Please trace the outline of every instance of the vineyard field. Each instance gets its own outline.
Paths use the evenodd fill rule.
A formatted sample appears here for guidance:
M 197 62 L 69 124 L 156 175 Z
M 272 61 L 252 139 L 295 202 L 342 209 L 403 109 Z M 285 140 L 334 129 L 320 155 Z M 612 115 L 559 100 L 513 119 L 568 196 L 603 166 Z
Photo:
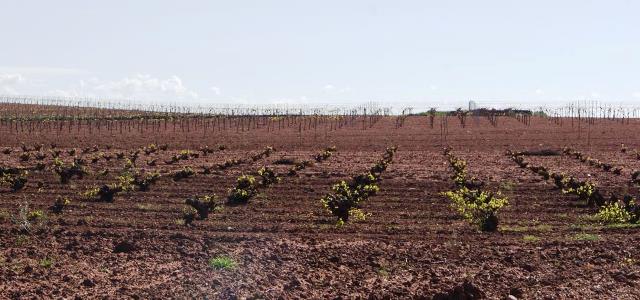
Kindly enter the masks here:
M 0 131 L 0 298 L 12 299 L 49 298 L 203 298 L 207 299 L 264 298 L 373 298 L 495 299 L 640 298 L 640 226 L 636 221 L 606 222 L 598 216 L 602 209 L 594 195 L 601 195 L 608 205 L 613 197 L 638 197 L 640 186 L 633 173 L 640 168 L 640 157 L 633 151 L 640 148 L 640 121 L 636 119 L 618 120 L 533 117 L 526 124 L 515 118 L 470 118 L 463 127 L 455 117 L 436 116 L 432 128 L 428 116 L 359 115 L 227 116 L 162 118 L 125 111 L 94 113 L 83 121 L 68 119 L 41 120 L 35 117 L 48 111 L 47 107 L 3 106 L 0 117 L 17 111 L 21 118 L 3 118 Z M 464 189 L 490 192 L 507 202 L 496 211 L 497 230 L 484 231 L 454 207 L 446 192 Z M 342 181 L 355 193 L 367 195 L 351 199 L 348 221 L 335 217 L 322 199 L 328 195 L 341 196 L 333 186 Z M 453 164 L 462 162 L 464 179 L 455 181 Z M 598 191 L 586 195 L 577 189 L 586 187 L 592 183 Z M 567 147 L 582 153 L 582 160 L 568 153 Z M 534 166 L 543 166 L 550 176 L 546 179 Z M 243 174 L 256 181 L 244 187 Z M 203 216 L 197 205 L 205 205 Z M 368 173 L 371 178 L 355 178 Z

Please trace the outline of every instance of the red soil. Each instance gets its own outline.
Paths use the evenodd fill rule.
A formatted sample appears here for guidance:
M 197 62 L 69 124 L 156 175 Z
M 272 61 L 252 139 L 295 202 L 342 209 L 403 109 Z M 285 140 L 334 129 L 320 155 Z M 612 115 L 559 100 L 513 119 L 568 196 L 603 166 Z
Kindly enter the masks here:
M 465 129 L 449 118 L 449 136 L 440 136 L 439 117 L 431 130 L 426 117 L 409 117 L 403 128 L 394 129 L 394 119 L 388 116 L 364 131 L 359 124 L 328 132 L 321 128 L 298 132 L 298 127 L 272 131 L 261 128 L 243 132 L 172 131 L 114 132 L 80 130 L 22 133 L 0 126 L 0 147 L 13 147 L 11 155 L 0 154 L 0 166 L 34 166 L 37 160 L 19 161 L 19 144 L 55 143 L 61 148 L 97 146 L 105 153 L 125 152 L 153 143 L 169 143 L 169 150 L 138 158 L 139 167 L 165 174 L 188 165 L 199 171 L 201 165 L 213 165 L 231 158 L 246 158 L 271 144 L 279 151 L 268 158 L 176 182 L 164 177 L 147 192 L 134 192 L 118 195 L 113 203 L 86 202 L 78 194 L 90 187 L 113 182 L 124 161 L 115 159 L 86 165 L 92 171 L 111 170 L 103 179 L 91 175 L 61 185 L 50 169 L 31 172 L 26 188 L 12 194 L 4 184 L 0 187 L 0 298 L 204 298 L 356 298 L 382 298 L 450 296 L 462 291 L 492 298 L 503 298 L 510 294 L 520 298 L 639 298 L 640 240 L 637 228 L 610 228 L 587 218 L 595 212 L 526 169 L 521 169 L 504 154 L 506 149 L 560 148 L 566 144 L 602 160 L 626 167 L 622 176 L 613 175 L 566 156 L 526 158 L 532 162 L 585 179 L 587 175 L 606 191 L 626 191 L 637 195 L 637 188 L 628 184 L 631 170 L 640 168 L 640 162 L 630 154 L 619 153 L 620 142 L 638 148 L 638 121 L 626 125 L 604 120 L 585 131 L 565 120 L 562 127 L 543 119 L 534 119 L 530 128 L 512 119 L 499 119 L 499 127 L 491 127 L 486 120 L 470 121 Z M 215 193 L 222 200 L 240 174 L 253 172 L 265 164 L 284 174 L 290 166 L 272 164 L 280 157 L 311 159 L 312 155 L 333 144 L 339 149 L 327 162 L 319 163 L 265 190 L 246 205 L 228 206 L 190 227 L 179 224 L 186 197 Z M 487 181 L 491 189 L 501 189 L 511 203 L 500 212 L 500 232 L 482 233 L 459 217 L 440 193 L 453 188 L 447 163 L 441 151 L 443 144 L 452 146 L 456 155 L 467 159 L 470 174 Z M 362 209 L 371 214 L 366 220 L 335 228 L 335 220 L 323 208 L 319 199 L 329 192 L 332 184 L 366 170 L 379 158 L 386 147 L 395 144 L 400 148 L 380 184 L 381 191 L 363 204 Z M 25 201 L 31 210 L 46 210 L 58 196 L 69 196 L 73 203 L 60 215 L 49 212 L 28 234 L 20 233 L 12 219 Z M 162 163 L 180 150 L 224 144 L 229 149 L 170 165 Z M 209 259 L 220 255 L 232 258 L 238 265 L 229 271 L 209 267 Z M 116 254 L 115 246 L 125 241 L 133 246 L 133 250 Z M 159 165 L 151 168 L 143 162 L 156 157 Z M 72 159 L 63 151 L 62 159 L 68 162 Z M 87 160 L 96 153 L 81 154 Z M 42 161 L 51 164 L 51 155 Z

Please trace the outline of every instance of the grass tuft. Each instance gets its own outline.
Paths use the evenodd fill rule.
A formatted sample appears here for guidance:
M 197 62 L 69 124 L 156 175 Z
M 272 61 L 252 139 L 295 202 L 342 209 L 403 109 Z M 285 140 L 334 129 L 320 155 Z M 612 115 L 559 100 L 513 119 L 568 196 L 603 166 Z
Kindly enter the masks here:
M 3 209 L 1 209 L 0 212 L 0 223 L 4 222 L 9 221 L 11 216 L 9 212 L 7 210 Z
M 502 183 L 501 181 L 499 188 L 501 189 L 499 190 L 509 191 L 513 190 L 515 187 L 516 185 L 517 184 L 511 181 L 503 181 Z
M 229 270 L 236 268 L 237 264 L 234 260 L 229 257 L 225 256 L 217 256 L 215 257 L 210 259 L 208 263 L 210 267 L 220 270 L 220 269 Z
M 146 211 L 150 211 L 159 209 L 160 208 L 156 205 L 152 204 L 137 204 L 136 207 L 140 210 Z
M 49 258 L 45 258 L 41 260 L 40 259 L 39 265 L 44 268 L 50 268 L 52 267 L 54 263 L 53 259 Z
M 640 228 L 640 222 L 639 224 L 625 223 L 616 223 L 612 224 L 608 224 L 604 226 L 605 228 L 612 229 L 627 229 Z
M 529 242 L 536 242 L 540 241 L 540 238 L 536 236 L 532 235 L 524 235 L 523 238 L 524 241 Z
M 583 233 L 579 233 L 574 235 L 573 239 L 577 241 L 598 241 L 600 237 L 596 234 Z
M 384 267 L 380 267 L 377 272 L 379 275 L 386 278 L 387 277 L 389 277 L 389 270 L 388 270 Z

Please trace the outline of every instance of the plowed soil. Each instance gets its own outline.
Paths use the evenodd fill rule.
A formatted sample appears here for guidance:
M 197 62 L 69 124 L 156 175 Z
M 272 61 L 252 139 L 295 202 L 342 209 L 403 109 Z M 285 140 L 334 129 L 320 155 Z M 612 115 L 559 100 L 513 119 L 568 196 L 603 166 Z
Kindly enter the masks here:
M 595 211 L 527 169 L 521 169 L 505 155 L 505 150 L 557 149 L 568 146 L 625 169 L 621 175 L 614 175 L 567 156 L 527 157 L 527 161 L 597 183 L 604 192 L 626 192 L 637 195 L 638 188 L 629 182 L 632 171 L 640 168 L 640 162 L 631 151 L 620 152 L 621 142 L 631 149 L 639 146 L 640 123 L 633 121 L 628 124 L 602 120 L 591 126 L 573 124 L 566 118 L 562 125 L 535 117 L 530 127 L 511 119 L 500 119 L 496 128 L 483 119 L 473 120 L 463 129 L 455 118 L 448 119 L 448 136 L 441 135 L 440 118 L 431 129 L 427 117 L 409 117 L 401 128 L 395 128 L 395 117 L 386 117 L 369 127 L 357 122 L 333 131 L 321 126 L 303 131 L 296 125 L 281 130 L 254 128 L 243 131 L 210 132 L 173 130 L 108 132 L 85 128 L 57 131 L 18 132 L 5 126 L 0 131 L 0 148 L 12 148 L 11 154 L 0 154 L 0 167 L 32 167 L 41 161 L 46 169 L 30 171 L 26 188 L 12 193 L 6 184 L 0 185 L 0 298 L 19 299 L 44 298 L 204 298 L 211 299 L 258 298 L 454 298 L 459 297 L 503 299 L 509 295 L 527 299 L 640 299 L 640 233 L 636 227 L 605 226 L 592 219 Z M 509 198 L 509 205 L 501 211 L 499 232 L 483 233 L 460 217 L 440 193 L 454 188 L 449 167 L 441 148 L 447 145 L 468 162 L 469 174 L 488 182 L 488 189 L 499 190 Z M 164 176 L 146 192 L 136 191 L 117 195 L 112 203 L 86 201 L 79 194 L 92 187 L 115 182 L 125 160 L 115 158 L 117 152 L 128 153 L 151 143 L 169 144 L 168 150 L 148 155 L 141 153 L 135 169 L 166 175 L 187 165 L 200 172 L 203 166 L 213 166 L 229 159 L 248 158 L 270 144 L 278 151 L 266 158 L 177 181 Z M 368 218 L 336 228 L 335 219 L 321 207 L 320 197 L 330 192 L 332 184 L 368 170 L 391 144 L 399 147 L 393 162 L 382 176 L 381 191 L 361 205 Z M 281 182 L 263 190 L 246 205 L 223 205 L 206 220 L 196 220 L 191 227 L 180 222 L 186 198 L 214 194 L 222 204 L 238 176 L 255 172 L 262 166 L 270 166 L 283 175 Z M 66 150 L 77 149 L 76 156 L 84 158 L 91 174 L 62 185 L 51 169 L 50 142 L 62 150 L 61 159 L 68 163 L 74 158 Z M 338 150 L 331 157 L 292 176 L 285 176 L 290 165 L 273 164 L 279 158 L 310 159 L 325 147 L 336 145 Z M 182 150 L 198 151 L 204 145 L 214 148 L 223 143 L 228 149 L 167 165 L 165 161 Z M 28 211 L 43 210 L 44 216 L 32 221 L 29 232 L 20 231 L 18 224 L 20 207 L 28 204 Z M 21 145 L 44 144 L 45 159 L 20 161 Z M 209 259 L 225 256 L 237 263 L 233 268 L 220 269 L 209 266 Z M 57 197 L 69 197 L 72 203 L 59 215 L 48 210 Z M 112 154 L 114 158 L 91 163 L 90 158 L 100 153 Z M 81 152 L 83 148 L 98 145 L 98 151 Z M 118 244 L 132 246 L 121 252 Z M 157 166 L 146 164 L 156 158 Z M 96 175 L 107 169 L 108 175 Z

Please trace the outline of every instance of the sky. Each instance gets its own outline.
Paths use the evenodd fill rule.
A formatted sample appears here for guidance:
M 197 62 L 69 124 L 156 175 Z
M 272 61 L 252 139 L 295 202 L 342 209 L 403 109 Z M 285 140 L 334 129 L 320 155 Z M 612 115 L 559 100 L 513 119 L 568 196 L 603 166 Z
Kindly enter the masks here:
M 392 1 L 327 0 L 321 1 L 285 0 L 183 1 L 141 0 L 134 1 L 0 0 L 0 94 L 120 99 L 149 103 L 353 105 L 372 101 L 397 107 L 410 106 L 423 110 L 429 107 L 464 106 L 470 99 L 481 105 L 553 105 L 574 101 L 595 101 L 617 105 L 640 104 L 640 1 L 622 0 L 514 1 L 510 0 Z

